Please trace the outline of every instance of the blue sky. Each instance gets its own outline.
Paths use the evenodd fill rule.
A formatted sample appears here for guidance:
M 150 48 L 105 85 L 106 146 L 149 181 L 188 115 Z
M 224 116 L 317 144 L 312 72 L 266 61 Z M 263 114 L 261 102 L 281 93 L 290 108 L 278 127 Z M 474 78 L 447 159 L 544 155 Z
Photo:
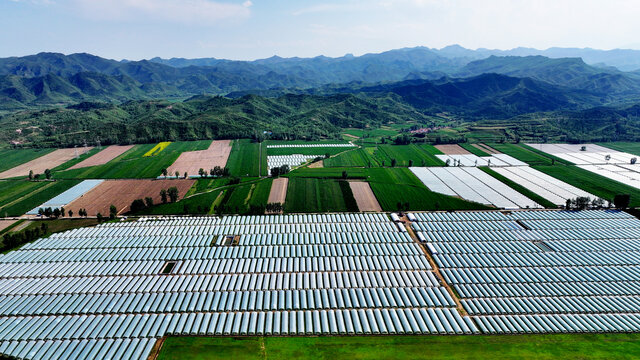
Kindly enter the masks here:
M 246 0 L 0 0 L 0 57 L 28 55 L 43 51 L 69 53 L 86 52 L 109 58 L 134 60 L 159 56 L 164 57 L 252 59 L 269 57 L 273 55 L 309 57 L 318 55 L 339 56 L 349 53 L 357 55 L 404 47 L 423 46 L 439 48 L 454 43 L 470 48 L 478 47 L 507 49 L 519 46 L 542 48 L 552 47 L 639 48 L 640 8 L 636 0 L 352 0 L 333 1 Z

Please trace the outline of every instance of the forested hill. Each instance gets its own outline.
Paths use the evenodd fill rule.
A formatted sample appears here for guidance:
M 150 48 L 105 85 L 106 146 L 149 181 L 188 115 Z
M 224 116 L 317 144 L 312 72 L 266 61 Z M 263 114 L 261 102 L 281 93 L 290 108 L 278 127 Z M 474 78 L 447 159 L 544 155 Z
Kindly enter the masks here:
M 640 92 L 640 74 L 633 72 L 624 72 L 614 69 L 589 65 L 576 58 L 552 59 L 541 56 L 518 57 L 514 56 L 503 57 L 493 56 L 476 61 L 464 50 L 459 51 L 460 58 L 453 56 L 457 52 L 422 48 L 410 48 L 360 56 L 300 58 L 272 58 L 253 61 L 236 61 L 213 59 L 157 59 L 137 61 L 114 61 L 87 54 L 71 54 L 43 53 L 35 55 L 0 59 L 0 111 L 13 111 L 41 107 L 63 106 L 84 101 L 98 101 L 118 103 L 123 101 L 147 99 L 182 99 L 201 94 L 242 96 L 248 94 L 275 96 L 288 93 L 310 93 L 314 94 L 357 93 L 359 88 L 409 80 L 436 80 L 442 78 L 466 78 L 491 73 L 497 73 L 520 78 L 529 78 L 567 89 L 588 92 L 599 97 L 603 103 L 613 103 L 637 99 Z

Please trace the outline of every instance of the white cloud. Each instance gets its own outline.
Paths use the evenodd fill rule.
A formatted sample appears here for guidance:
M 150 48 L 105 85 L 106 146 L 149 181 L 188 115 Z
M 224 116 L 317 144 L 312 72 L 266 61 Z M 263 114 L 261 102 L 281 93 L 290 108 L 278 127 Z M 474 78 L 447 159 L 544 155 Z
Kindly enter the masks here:
M 72 0 L 77 9 L 84 15 L 93 19 L 121 21 L 157 21 L 194 24 L 212 24 L 220 21 L 247 18 L 250 14 L 250 7 L 254 4 L 249 0 L 241 4 L 233 3 L 227 3 L 205 0 Z

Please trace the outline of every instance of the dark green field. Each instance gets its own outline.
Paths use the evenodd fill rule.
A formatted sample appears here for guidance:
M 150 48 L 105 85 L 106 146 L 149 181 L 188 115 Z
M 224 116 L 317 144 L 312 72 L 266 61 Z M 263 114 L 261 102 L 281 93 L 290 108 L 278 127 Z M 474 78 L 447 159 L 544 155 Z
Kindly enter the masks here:
M 355 149 L 343 153 L 334 157 L 329 158 L 324 160 L 324 167 L 368 167 L 372 163 L 366 153 L 364 149 Z
M 597 144 L 614 150 L 630 153 L 636 155 L 640 155 L 640 143 L 636 142 L 609 142 L 607 143 L 599 143 Z
M 484 205 L 470 202 L 457 198 L 444 195 L 430 191 L 408 168 L 378 168 L 376 169 L 368 169 L 370 185 L 379 203 L 384 211 L 398 211 L 398 203 L 404 204 L 408 202 L 410 210 L 451 210 L 490 209 Z
M 167 337 L 157 360 L 250 359 L 324 359 L 332 360 L 373 359 L 403 359 L 472 360 L 479 359 L 514 360 L 527 359 L 552 360 L 600 360 L 635 359 L 640 352 L 640 334 L 557 334 L 553 335 L 497 335 L 441 336 L 435 335 L 413 336 L 367 336 L 320 337 Z
M 54 178 L 63 179 L 119 179 L 142 178 L 154 178 L 160 175 L 162 170 L 168 168 L 179 156 L 183 152 L 189 151 L 206 150 L 210 144 L 212 140 L 201 140 L 203 141 L 183 142 L 173 142 L 162 151 L 153 156 L 146 157 L 142 156 L 148 151 L 152 149 L 156 144 L 137 145 L 133 148 L 106 164 L 92 167 L 63 171 L 54 173 Z
M 484 151 L 479 149 L 471 144 L 467 143 L 461 143 L 463 144 L 459 144 L 462 148 L 466 150 L 475 155 L 482 157 L 490 156 L 490 154 L 489 154 Z
M 344 187 L 340 187 L 340 180 L 329 179 L 290 177 L 285 205 L 285 211 L 289 213 L 314 212 L 334 212 L 357 211 L 348 206 L 349 201 L 353 196 L 349 189 L 348 194 L 343 191 Z M 346 202 L 345 197 L 348 199 Z
M 614 195 L 623 194 L 627 194 L 631 195 L 631 200 L 630 207 L 640 206 L 640 190 L 605 177 L 574 166 L 534 166 L 534 168 L 547 174 L 586 191 L 594 195 L 604 199 L 613 201 Z
M 63 192 L 81 182 L 78 180 L 64 180 L 62 181 L 48 182 L 43 185 L 34 186 L 34 189 L 38 189 L 40 191 L 31 191 L 25 194 L 25 189 L 26 185 L 14 185 L 16 190 L 12 190 L 25 195 L 21 197 L 12 194 L 10 202 L 5 202 L 6 205 L 0 208 L 0 214 L 3 216 L 18 216 L 22 215 Z M 16 189 L 22 189 L 22 192 Z
M 232 148 L 227 164 L 227 165 L 232 176 L 259 176 L 260 168 L 260 144 L 247 139 L 242 139 L 233 141 Z
M 414 144 L 409 145 L 380 145 L 378 150 L 385 154 L 386 158 L 390 159 L 385 162 L 385 166 L 390 166 L 392 158 L 396 160 L 396 166 L 403 166 L 405 167 L 410 166 L 410 161 L 412 166 L 444 166 L 444 162 L 433 156 L 433 151 L 426 148 L 432 146 L 428 145 L 423 145 L 419 146 Z M 437 150 L 434 147 L 433 150 Z
M 0 181 L 0 206 L 4 206 L 9 203 L 14 201 L 50 183 L 46 182 L 34 182 L 19 180 L 9 180 L 5 181 Z
M 7 170 L 32 160 L 45 155 L 57 149 L 47 148 L 49 149 L 0 149 L 0 159 L 3 159 L 0 163 L 0 172 Z

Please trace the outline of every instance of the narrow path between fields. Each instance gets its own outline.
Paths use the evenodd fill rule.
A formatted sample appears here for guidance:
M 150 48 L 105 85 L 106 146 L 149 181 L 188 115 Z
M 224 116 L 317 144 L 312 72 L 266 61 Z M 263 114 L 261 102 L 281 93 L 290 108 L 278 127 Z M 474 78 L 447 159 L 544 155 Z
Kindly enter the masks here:
M 452 288 L 445 280 L 441 273 L 439 268 L 431 255 L 424 244 L 422 244 L 411 226 L 411 221 L 405 216 L 400 219 L 404 221 L 404 225 L 412 239 L 418 243 L 425 254 L 431 266 L 433 271 L 436 276 L 440 281 L 442 285 L 449 293 L 456 304 L 457 309 L 462 316 L 468 315 L 456 293 Z

